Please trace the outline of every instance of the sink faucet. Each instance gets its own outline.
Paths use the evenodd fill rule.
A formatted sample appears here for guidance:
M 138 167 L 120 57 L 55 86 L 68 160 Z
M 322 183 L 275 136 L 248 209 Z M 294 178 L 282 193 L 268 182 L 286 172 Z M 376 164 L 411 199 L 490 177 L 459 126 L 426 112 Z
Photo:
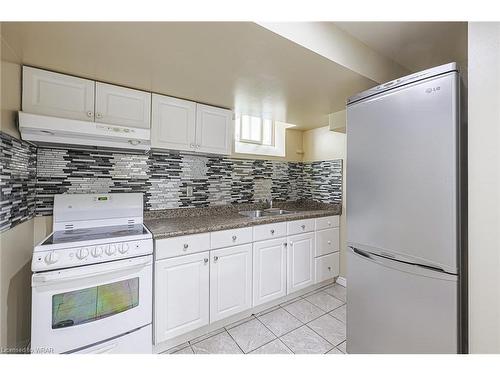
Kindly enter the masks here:
M 272 209 L 273 207 L 273 199 L 271 198 L 266 201 L 269 203 L 269 208 Z

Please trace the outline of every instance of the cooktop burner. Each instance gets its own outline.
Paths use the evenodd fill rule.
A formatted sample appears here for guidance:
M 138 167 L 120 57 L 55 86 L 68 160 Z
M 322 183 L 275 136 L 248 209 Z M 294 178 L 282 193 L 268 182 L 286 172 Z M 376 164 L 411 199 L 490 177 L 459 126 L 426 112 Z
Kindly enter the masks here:
M 147 234 L 148 232 L 143 224 L 137 224 L 133 225 L 107 226 L 102 227 L 86 228 L 82 229 L 59 231 L 54 232 L 40 245 L 52 245 L 73 242 L 98 240 L 103 239 L 111 239 L 119 237 L 123 237 Z

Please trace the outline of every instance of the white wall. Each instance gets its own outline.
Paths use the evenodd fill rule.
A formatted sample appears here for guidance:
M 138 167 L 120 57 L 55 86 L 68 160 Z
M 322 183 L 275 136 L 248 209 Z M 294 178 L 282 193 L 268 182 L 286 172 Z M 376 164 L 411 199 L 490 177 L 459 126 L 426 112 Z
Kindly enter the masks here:
M 332 160 L 333 159 L 343 159 L 343 181 L 342 214 L 340 218 L 340 276 L 345 277 L 346 267 L 347 234 L 346 229 L 346 193 L 345 185 L 346 179 L 346 134 L 338 132 L 330 131 L 328 126 L 325 127 L 304 131 L 303 136 L 304 161 Z
M 469 23 L 468 34 L 468 75 L 468 132 L 469 242 L 469 347 L 471 353 L 500 353 L 500 141 L 500 23 Z
M 32 219 L 0 234 L 0 347 L 7 348 L 19 347 L 26 344 L 30 336 L 30 326 L 31 292 L 30 284 L 31 274 L 31 263 L 34 229 L 34 220 Z M 0 26 L 1 51 L 0 56 L 1 65 L 0 86 L 0 130 L 16 137 L 20 137 L 15 123 L 15 112 L 20 109 L 21 85 L 21 74 L 20 61 L 8 44 L 1 37 L 1 23 Z
M 386 82 L 398 77 L 406 75 L 410 72 L 404 67 L 387 57 L 382 55 L 335 25 L 331 22 L 260 22 L 259 25 L 268 29 L 308 49 L 313 51 L 326 58 L 378 83 Z

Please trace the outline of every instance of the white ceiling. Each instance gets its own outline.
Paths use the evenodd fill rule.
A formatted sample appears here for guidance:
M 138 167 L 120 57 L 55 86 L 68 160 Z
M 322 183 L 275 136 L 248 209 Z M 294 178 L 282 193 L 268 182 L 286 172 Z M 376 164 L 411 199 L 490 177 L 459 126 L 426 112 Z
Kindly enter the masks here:
M 254 23 L 192 22 L 122 23 L 61 23 L 47 22 L 43 23 L 2 23 L 2 38 L 14 51 L 21 63 L 94 79 L 174 96 L 223 107 L 233 108 L 238 112 L 259 115 L 294 124 L 301 130 L 327 125 L 327 114 L 344 109 L 346 97 L 375 85 L 373 81 L 358 74 Z
M 244 22 L 79 22 L 8 23 L 3 22 L 1 31 L 3 56 L 20 63 L 155 92 L 233 109 L 237 112 L 262 116 L 297 125 L 297 129 L 309 129 L 329 124 L 327 114 L 344 109 L 346 97 L 376 85 L 374 81 L 334 61 L 254 23 Z M 395 22 L 336 22 L 330 24 L 340 28 L 380 54 L 413 71 L 453 61 L 466 65 L 467 23 Z M 308 35 L 327 44 L 331 42 L 322 35 Z M 339 54 L 348 53 L 343 46 Z
M 458 63 L 463 69 L 467 69 L 467 22 L 335 22 L 336 25 L 378 52 L 390 58 L 413 72 L 454 61 Z

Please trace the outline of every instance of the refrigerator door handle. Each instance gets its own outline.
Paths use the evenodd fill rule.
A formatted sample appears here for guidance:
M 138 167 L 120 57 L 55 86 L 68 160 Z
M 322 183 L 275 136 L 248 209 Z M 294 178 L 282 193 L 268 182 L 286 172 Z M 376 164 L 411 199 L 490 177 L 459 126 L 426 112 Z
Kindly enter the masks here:
M 420 264 L 413 263 L 402 260 L 395 258 L 389 258 L 376 254 L 370 254 L 370 253 L 350 245 L 348 246 L 355 255 L 362 257 L 372 262 L 374 262 L 384 266 L 388 266 L 392 268 L 396 267 L 396 268 L 401 270 L 405 269 L 406 271 L 411 273 L 432 276 L 444 279 L 455 280 L 457 275 L 445 271 L 439 268 Z
M 369 259 L 373 259 L 372 258 L 369 253 L 366 252 L 358 249 L 352 246 L 349 246 L 349 248 L 351 248 L 353 252 L 359 255 Z

